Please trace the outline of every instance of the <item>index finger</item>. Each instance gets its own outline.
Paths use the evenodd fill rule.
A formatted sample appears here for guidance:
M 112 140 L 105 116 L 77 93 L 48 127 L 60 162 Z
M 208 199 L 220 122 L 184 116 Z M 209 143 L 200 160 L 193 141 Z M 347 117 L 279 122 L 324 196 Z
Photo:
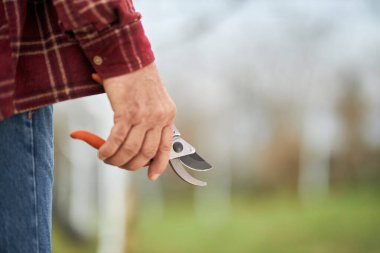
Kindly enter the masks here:
M 169 125 L 163 128 L 161 137 L 161 141 L 157 152 L 149 167 L 148 172 L 148 176 L 150 180 L 154 181 L 163 173 L 167 166 L 169 161 L 170 151 L 171 151 L 173 134 L 172 133 L 172 124 Z
M 114 155 L 117 152 L 124 142 L 131 128 L 129 124 L 123 123 L 115 123 L 115 124 L 112 128 L 109 136 L 104 144 L 99 149 L 98 155 L 101 160 L 105 160 L 110 157 Z

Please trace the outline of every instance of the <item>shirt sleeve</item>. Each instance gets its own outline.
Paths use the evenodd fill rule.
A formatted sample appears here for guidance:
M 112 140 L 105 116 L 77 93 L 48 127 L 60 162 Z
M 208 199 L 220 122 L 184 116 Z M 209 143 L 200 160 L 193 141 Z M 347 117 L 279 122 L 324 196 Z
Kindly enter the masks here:
M 102 78 L 106 78 L 121 75 L 135 71 L 153 62 L 154 58 L 150 43 L 145 34 L 141 21 L 141 14 L 135 11 L 132 0 L 85 0 L 77 1 L 53 0 L 60 23 L 64 30 L 73 33 L 75 37 L 79 42 L 82 49 L 89 61 Z

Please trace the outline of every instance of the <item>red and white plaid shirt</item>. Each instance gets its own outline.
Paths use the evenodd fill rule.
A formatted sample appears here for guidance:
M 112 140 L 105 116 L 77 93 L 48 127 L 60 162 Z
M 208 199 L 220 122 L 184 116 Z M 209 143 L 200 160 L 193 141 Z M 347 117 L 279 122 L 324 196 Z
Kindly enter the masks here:
M 141 15 L 135 11 L 131 0 L 1 0 L 0 5 L 0 120 L 18 113 L 61 101 L 104 92 L 101 86 L 92 81 L 91 73 L 98 72 L 102 78 L 115 76 L 135 71 L 153 62 L 154 58 L 149 41 L 146 37 L 140 21 Z

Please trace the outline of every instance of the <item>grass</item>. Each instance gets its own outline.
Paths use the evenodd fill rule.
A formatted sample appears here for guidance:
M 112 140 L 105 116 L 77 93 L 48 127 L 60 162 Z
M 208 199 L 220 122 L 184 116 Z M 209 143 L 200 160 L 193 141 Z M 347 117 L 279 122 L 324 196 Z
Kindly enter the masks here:
M 155 218 L 154 208 L 144 208 L 138 223 L 138 246 L 137 253 L 186 253 L 195 252 L 199 253 L 208 252 L 229 253 L 233 252 L 246 253 L 258 252 L 263 253 L 296 253 L 301 252 L 320 253 L 335 253 L 339 252 L 352 253 L 371 253 L 380 252 L 380 197 L 374 193 L 367 192 L 355 193 L 351 193 L 332 197 L 326 200 L 302 205 L 295 199 L 290 197 L 282 197 L 267 199 L 255 199 L 236 197 L 232 200 L 231 210 L 229 214 L 219 215 L 220 211 L 211 209 L 199 216 L 188 203 L 172 202 L 166 208 L 164 216 L 160 219 Z
M 188 201 L 167 201 L 163 214 L 157 207 L 147 202 L 140 208 L 136 231 L 135 253 L 207 253 L 211 252 L 226 253 L 236 252 L 241 253 L 341 253 L 380 253 L 380 191 L 364 190 L 335 194 L 327 199 L 304 204 L 300 203 L 296 198 L 287 196 L 261 197 L 233 196 L 229 210 L 222 209 L 213 202 L 204 203 L 196 208 Z M 56 224 L 53 235 L 53 253 L 83 253 L 96 252 L 94 243 L 90 244 L 74 243 Z
M 96 251 L 96 242 L 94 241 L 81 241 L 77 239 L 74 238 L 72 234 L 69 233 L 60 226 L 58 222 L 53 221 L 53 225 L 52 236 L 53 247 L 52 252 L 55 253 L 95 253 Z

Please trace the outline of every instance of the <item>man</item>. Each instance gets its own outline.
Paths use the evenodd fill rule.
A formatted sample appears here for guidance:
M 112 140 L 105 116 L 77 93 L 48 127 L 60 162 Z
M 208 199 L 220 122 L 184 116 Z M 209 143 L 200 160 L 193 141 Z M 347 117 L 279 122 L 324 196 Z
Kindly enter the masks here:
M 134 171 L 151 161 L 148 171 L 149 179 L 154 180 L 163 172 L 167 165 L 171 146 L 172 125 L 175 114 L 175 106 L 162 83 L 154 63 L 154 57 L 140 22 L 141 15 L 135 11 L 131 0 L 110 1 L 98 0 L 66 1 L 62 0 L 30 1 L 22 0 L 2 0 L 0 9 L 0 252 L 51 252 L 51 211 L 53 171 L 52 109 L 51 104 L 61 101 L 106 92 L 114 112 L 114 125 L 106 142 L 99 151 L 99 158 L 109 164 Z M 103 87 L 91 80 L 91 75 L 96 71 L 104 81 Z

